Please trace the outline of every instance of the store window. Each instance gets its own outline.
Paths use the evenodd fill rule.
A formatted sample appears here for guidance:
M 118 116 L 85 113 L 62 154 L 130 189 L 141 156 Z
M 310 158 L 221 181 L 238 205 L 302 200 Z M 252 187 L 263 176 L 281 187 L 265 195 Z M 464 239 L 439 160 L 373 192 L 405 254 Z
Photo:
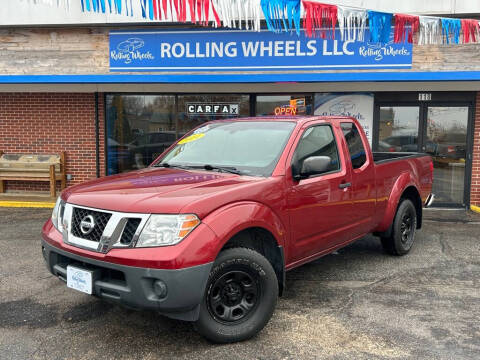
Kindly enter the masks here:
M 175 112 L 175 96 L 157 95 L 108 95 L 106 99 L 107 175 L 138 169 L 145 167 L 156 157 L 175 141 L 176 137 Z
M 250 107 L 249 95 L 170 95 L 112 95 L 106 95 L 107 174 L 110 175 L 143 168 L 147 166 L 176 140 L 195 127 L 207 121 L 248 116 Z
M 418 135 L 420 106 L 385 106 L 380 108 L 379 136 L 378 151 L 385 152 L 418 152 Z
M 313 113 L 313 95 L 297 94 L 292 95 L 261 95 L 257 96 L 256 105 L 256 116 L 277 115 L 309 115 Z

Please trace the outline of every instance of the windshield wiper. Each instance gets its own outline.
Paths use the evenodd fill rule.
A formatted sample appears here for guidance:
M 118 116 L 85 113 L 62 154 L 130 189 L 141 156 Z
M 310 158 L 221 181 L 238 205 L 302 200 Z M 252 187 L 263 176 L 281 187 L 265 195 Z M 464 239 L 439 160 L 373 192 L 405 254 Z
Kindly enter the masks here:
M 155 165 L 153 166 L 156 167 L 174 168 L 187 169 L 203 169 L 209 171 L 218 170 L 216 171 L 232 173 L 239 175 L 242 173 L 234 167 L 222 166 L 216 166 L 208 164 L 202 165 L 186 165 L 174 164 L 170 164 L 166 162 L 162 162 Z
M 205 164 L 204 166 L 203 164 L 203 168 L 208 171 L 217 170 L 222 172 L 226 172 L 235 174 L 239 175 L 242 173 L 234 167 L 220 166 L 216 166 L 208 164 Z
M 159 167 L 172 168 L 189 169 L 194 168 L 191 166 L 176 164 L 170 164 L 166 162 L 162 162 L 162 163 L 155 164 L 154 167 Z

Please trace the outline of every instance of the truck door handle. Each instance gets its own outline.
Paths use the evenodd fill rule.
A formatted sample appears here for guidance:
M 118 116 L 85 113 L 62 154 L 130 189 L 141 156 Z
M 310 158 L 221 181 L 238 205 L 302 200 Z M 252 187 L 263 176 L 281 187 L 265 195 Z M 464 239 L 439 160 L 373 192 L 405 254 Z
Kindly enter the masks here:
M 347 183 L 343 183 L 339 184 L 339 188 L 341 189 L 345 189 L 346 188 L 351 187 L 351 183 L 349 182 L 345 182 Z

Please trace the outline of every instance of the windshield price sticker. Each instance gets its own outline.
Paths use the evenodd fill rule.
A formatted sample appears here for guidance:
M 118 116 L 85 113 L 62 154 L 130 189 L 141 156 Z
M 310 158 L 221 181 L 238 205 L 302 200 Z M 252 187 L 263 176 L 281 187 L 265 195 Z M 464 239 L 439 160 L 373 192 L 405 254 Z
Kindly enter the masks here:
M 220 115 L 239 116 L 239 104 L 237 103 L 186 103 L 186 113 L 189 115 Z
M 179 141 L 178 144 L 185 144 L 190 142 L 195 141 L 205 136 L 205 134 L 203 133 L 197 133 L 199 134 L 194 134 L 187 137 Z

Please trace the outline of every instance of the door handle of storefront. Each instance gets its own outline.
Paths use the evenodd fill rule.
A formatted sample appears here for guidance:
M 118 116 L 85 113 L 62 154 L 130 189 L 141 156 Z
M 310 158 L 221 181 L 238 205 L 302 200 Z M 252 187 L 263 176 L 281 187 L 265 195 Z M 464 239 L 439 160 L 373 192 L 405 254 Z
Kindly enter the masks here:
M 347 183 L 343 183 L 339 184 L 339 188 L 341 189 L 345 189 L 346 188 L 351 187 L 351 183 L 349 182 L 345 182 Z

